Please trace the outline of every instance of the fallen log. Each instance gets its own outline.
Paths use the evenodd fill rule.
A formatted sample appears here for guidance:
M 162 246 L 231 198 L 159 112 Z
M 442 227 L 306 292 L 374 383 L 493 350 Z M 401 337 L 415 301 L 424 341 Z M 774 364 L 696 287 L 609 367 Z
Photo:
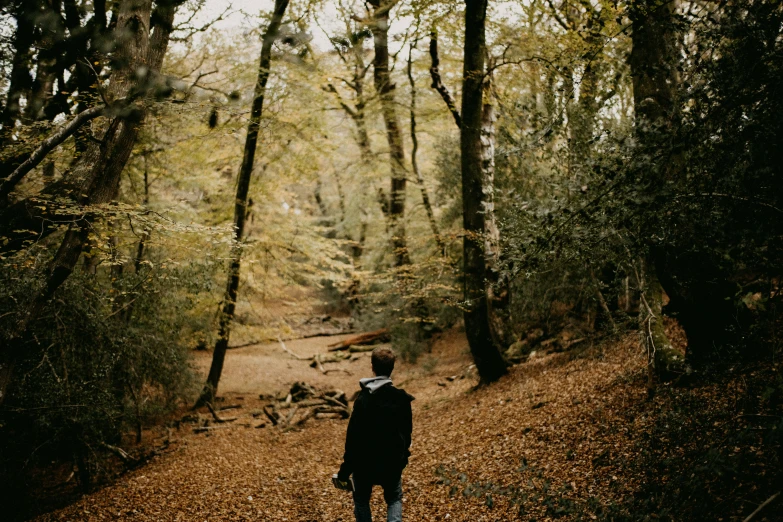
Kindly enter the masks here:
M 351 345 L 363 345 L 372 344 L 378 342 L 384 342 L 390 340 L 390 334 L 388 329 L 385 328 L 374 331 L 361 334 L 344 340 L 339 342 L 328 345 L 329 351 L 337 351 L 349 349 Z
M 323 405 L 327 404 L 327 401 L 319 398 L 320 399 L 308 399 L 295 403 L 284 403 L 276 405 L 276 409 L 287 409 L 295 406 L 304 408 Z
M 299 404 L 295 404 L 291 409 L 285 421 L 285 425 L 288 426 L 291 424 L 291 421 L 296 414 L 299 408 Z
M 229 350 L 238 349 L 263 344 L 267 344 L 271 342 L 273 342 L 269 340 L 256 340 L 258 341 L 253 341 L 245 343 L 239 345 L 229 346 L 226 348 Z
M 99 444 L 106 449 L 110 451 L 116 455 L 126 464 L 136 464 L 139 460 L 133 457 L 121 448 L 105 443 Z
M 316 390 L 310 385 L 305 382 L 296 382 L 290 387 L 289 394 L 292 398 L 293 402 L 300 402 L 303 400 L 315 397 L 317 394 Z
M 340 352 L 332 354 L 316 354 L 313 358 L 312 362 L 310 363 L 310 367 L 314 368 L 318 368 L 322 373 L 326 373 L 325 369 L 323 368 L 323 364 L 328 363 L 337 363 L 349 359 L 349 357 Z
M 303 425 L 306 421 L 315 416 L 316 412 L 316 409 L 310 409 L 300 418 L 294 423 L 289 422 L 285 430 L 289 430 L 295 427 Z
M 350 413 L 348 409 L 344 407 L 337 407 L 335 406 L 329 407 L 323 406 L 325 407 L 317 407 L 313 410 L 316 414 L 318 413 L 327 414 L 325 413 L 334 414 L 339 414 L 341 418 L 346 419 L 350 417 Z
M 354 333 L 354 330 L 347 330 L 324 331 L 308 334 L 302 336 L 296 339 L 306 339 L 318 337 L 332 337 L 340 335 L 344 335 Z
M 313 362 L 311 362 L 310 367 L 316 368 L 317 367 L 324 375 L 327 373 L 321 361 L 321 357 L 320 354 L 316 354 L 313 359 Z
M 327 375 L 331 372 L 343 372 L 349 376 L 350 376 L 354 375 L 349 371 L 345 369 L 341 368 L 333 368 L 331 369 L 326 369 L 321 372 L 325 375 Z
M 335 406 L 343 408 L 347 408 L 348 405 L 347 398 L 344 392 L 340 392 L 340 393 L 334 396 L 325 395 L 321 395 L 320 398 L 330 403 Z
M 293 337 L 286 340 L 290 341 L 301 340 L 319 337 L 332 337 L 356 333 L 351 329 L 346 330 L 337 330 L 329 331 L 323 330 L 318 332 L 302 335 L 298 337 Z M 238 349 L 248 347 L 265 344 L 270 344 L 275 340 L 268 337 L 268 339 L 255 340 L 237 345 L 227 347 L 228 350 Z
M 342 414 L 336 413 L 315 413 L 315 418 L 319 420 L 322 419 L 342 419 L 344 418 Z

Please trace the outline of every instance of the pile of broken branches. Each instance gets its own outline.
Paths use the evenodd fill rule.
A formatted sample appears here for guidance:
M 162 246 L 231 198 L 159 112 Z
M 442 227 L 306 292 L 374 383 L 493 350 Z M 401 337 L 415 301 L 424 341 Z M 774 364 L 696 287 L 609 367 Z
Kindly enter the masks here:
M 261 411 L 253 413 L 254 417 L 264 415 L 272 425 L 288 430 L 302 425 L 312 418 L 320 419 L 333 418 L 348 419 L 351 413 L 345 392 L 338 390 L 333 390 L 321 392 L 304 382 L 298 382 L 293 385 L 285 398 L 264 406 Z

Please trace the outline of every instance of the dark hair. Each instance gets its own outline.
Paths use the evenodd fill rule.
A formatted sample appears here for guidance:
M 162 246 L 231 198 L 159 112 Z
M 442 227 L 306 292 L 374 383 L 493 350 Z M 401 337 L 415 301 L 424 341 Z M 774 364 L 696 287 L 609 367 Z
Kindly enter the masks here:
M 389 347 L 384 346 L 373 349 L 371 359 L 372 369 L 376 375 L 390 376 L 394 368 L 396 357 L 393 351 Z

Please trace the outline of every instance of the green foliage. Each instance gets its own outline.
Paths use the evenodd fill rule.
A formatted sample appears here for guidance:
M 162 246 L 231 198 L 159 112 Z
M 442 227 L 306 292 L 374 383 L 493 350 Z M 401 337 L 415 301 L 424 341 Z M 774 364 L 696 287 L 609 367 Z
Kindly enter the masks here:
M 199 306 L 202 296 L 213 292 L 214 265 L 196 262 L 165 269 L 143 267 L 139 273 L 117 277 L 116 271 L 99 269 L 95 275 L 79 271 L 70 277 L 55 297 L 29 325 L 27 334 L 17 346 L 23 356 L 16 363 L 13 382 L 0 414 L 0 443 L 4 448 L 2 482 L 27 487 L 24 496 L 37 486 L 30 473 L 40 465 L 48 465 L 52 462 L 72 462 L 78 467 L 81 486 L 87 489 L 113 472 L 103 466 L 110 453 L 106 445 L 124 445 L 128 435 L 158 423 L 192 396 L 196 385 L 190 364 L 189 351 L 203 332 L 203 324 L 211 322 L 210 309 Z M 23 268 L 12 262 L 4 262 L 1 268 L 2 286 L 0 331 L 6 339 L 41 277 L 36 271 Z
M 781 80 L 780 6 L 773 2 L 742 3 L 731 6 L 718 18 L 691 13 L 677 20 L 691 35 L 684 50 L 689 60 L 682 65 L 679 99 L 681 123 L 672 128 L 642 129 L 646 140 L 643 147 L 622 110 L 612 118 L 599 112 L 587 155 L 578 163 L 563 162 L 575 138 L 558 120 L 556 111 L 546 118 L 534 117 L 538 109 L 520 97 L 517 105 L 534 111 L 529 119 L 523 111 L 507 111 L 500 120 L 498 152 L 498 204 L 506 253 L 506 268 L 514 279 L 514 305 L 520 329 L 552 320 L 548 311 L 553 305 L 564 305 L 575 318 L 602 316 L 596 289 L 600 289 L 617 321 L 635 311 L 643 270 L 642 259 L 654 259 L 654 267 L 670 300 L 665 312 L 678 318 L 687 333 L 690 355 L 696 359 L 768 354 L 773 339 L 782 253 L 776 239 L 783 230 L 779 186 L 783 177 L 779 145 L 782 132 L 783 106 L 776 92 Z M 580 106 L 574 102 L 573 108 L 564 110 L 572 120 Z M 620 103 L 629 96 L 621 90 L 615 95 Z M 630 290 L 630 301 L 624 297 L 626 284 Z M 628 89 L 627 79 L 616 84 Z

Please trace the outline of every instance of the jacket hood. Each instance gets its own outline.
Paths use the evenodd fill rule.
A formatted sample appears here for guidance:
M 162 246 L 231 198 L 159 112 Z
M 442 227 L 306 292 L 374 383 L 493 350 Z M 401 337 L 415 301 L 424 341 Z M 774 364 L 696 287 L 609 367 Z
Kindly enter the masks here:
M 386 376 L 376 376 L 376 377 L 360 379 L 360 383 L 361 389 L 366 389 L 372 394 L 382 387 L 388 385 L 392 384 L 392 380 Z

